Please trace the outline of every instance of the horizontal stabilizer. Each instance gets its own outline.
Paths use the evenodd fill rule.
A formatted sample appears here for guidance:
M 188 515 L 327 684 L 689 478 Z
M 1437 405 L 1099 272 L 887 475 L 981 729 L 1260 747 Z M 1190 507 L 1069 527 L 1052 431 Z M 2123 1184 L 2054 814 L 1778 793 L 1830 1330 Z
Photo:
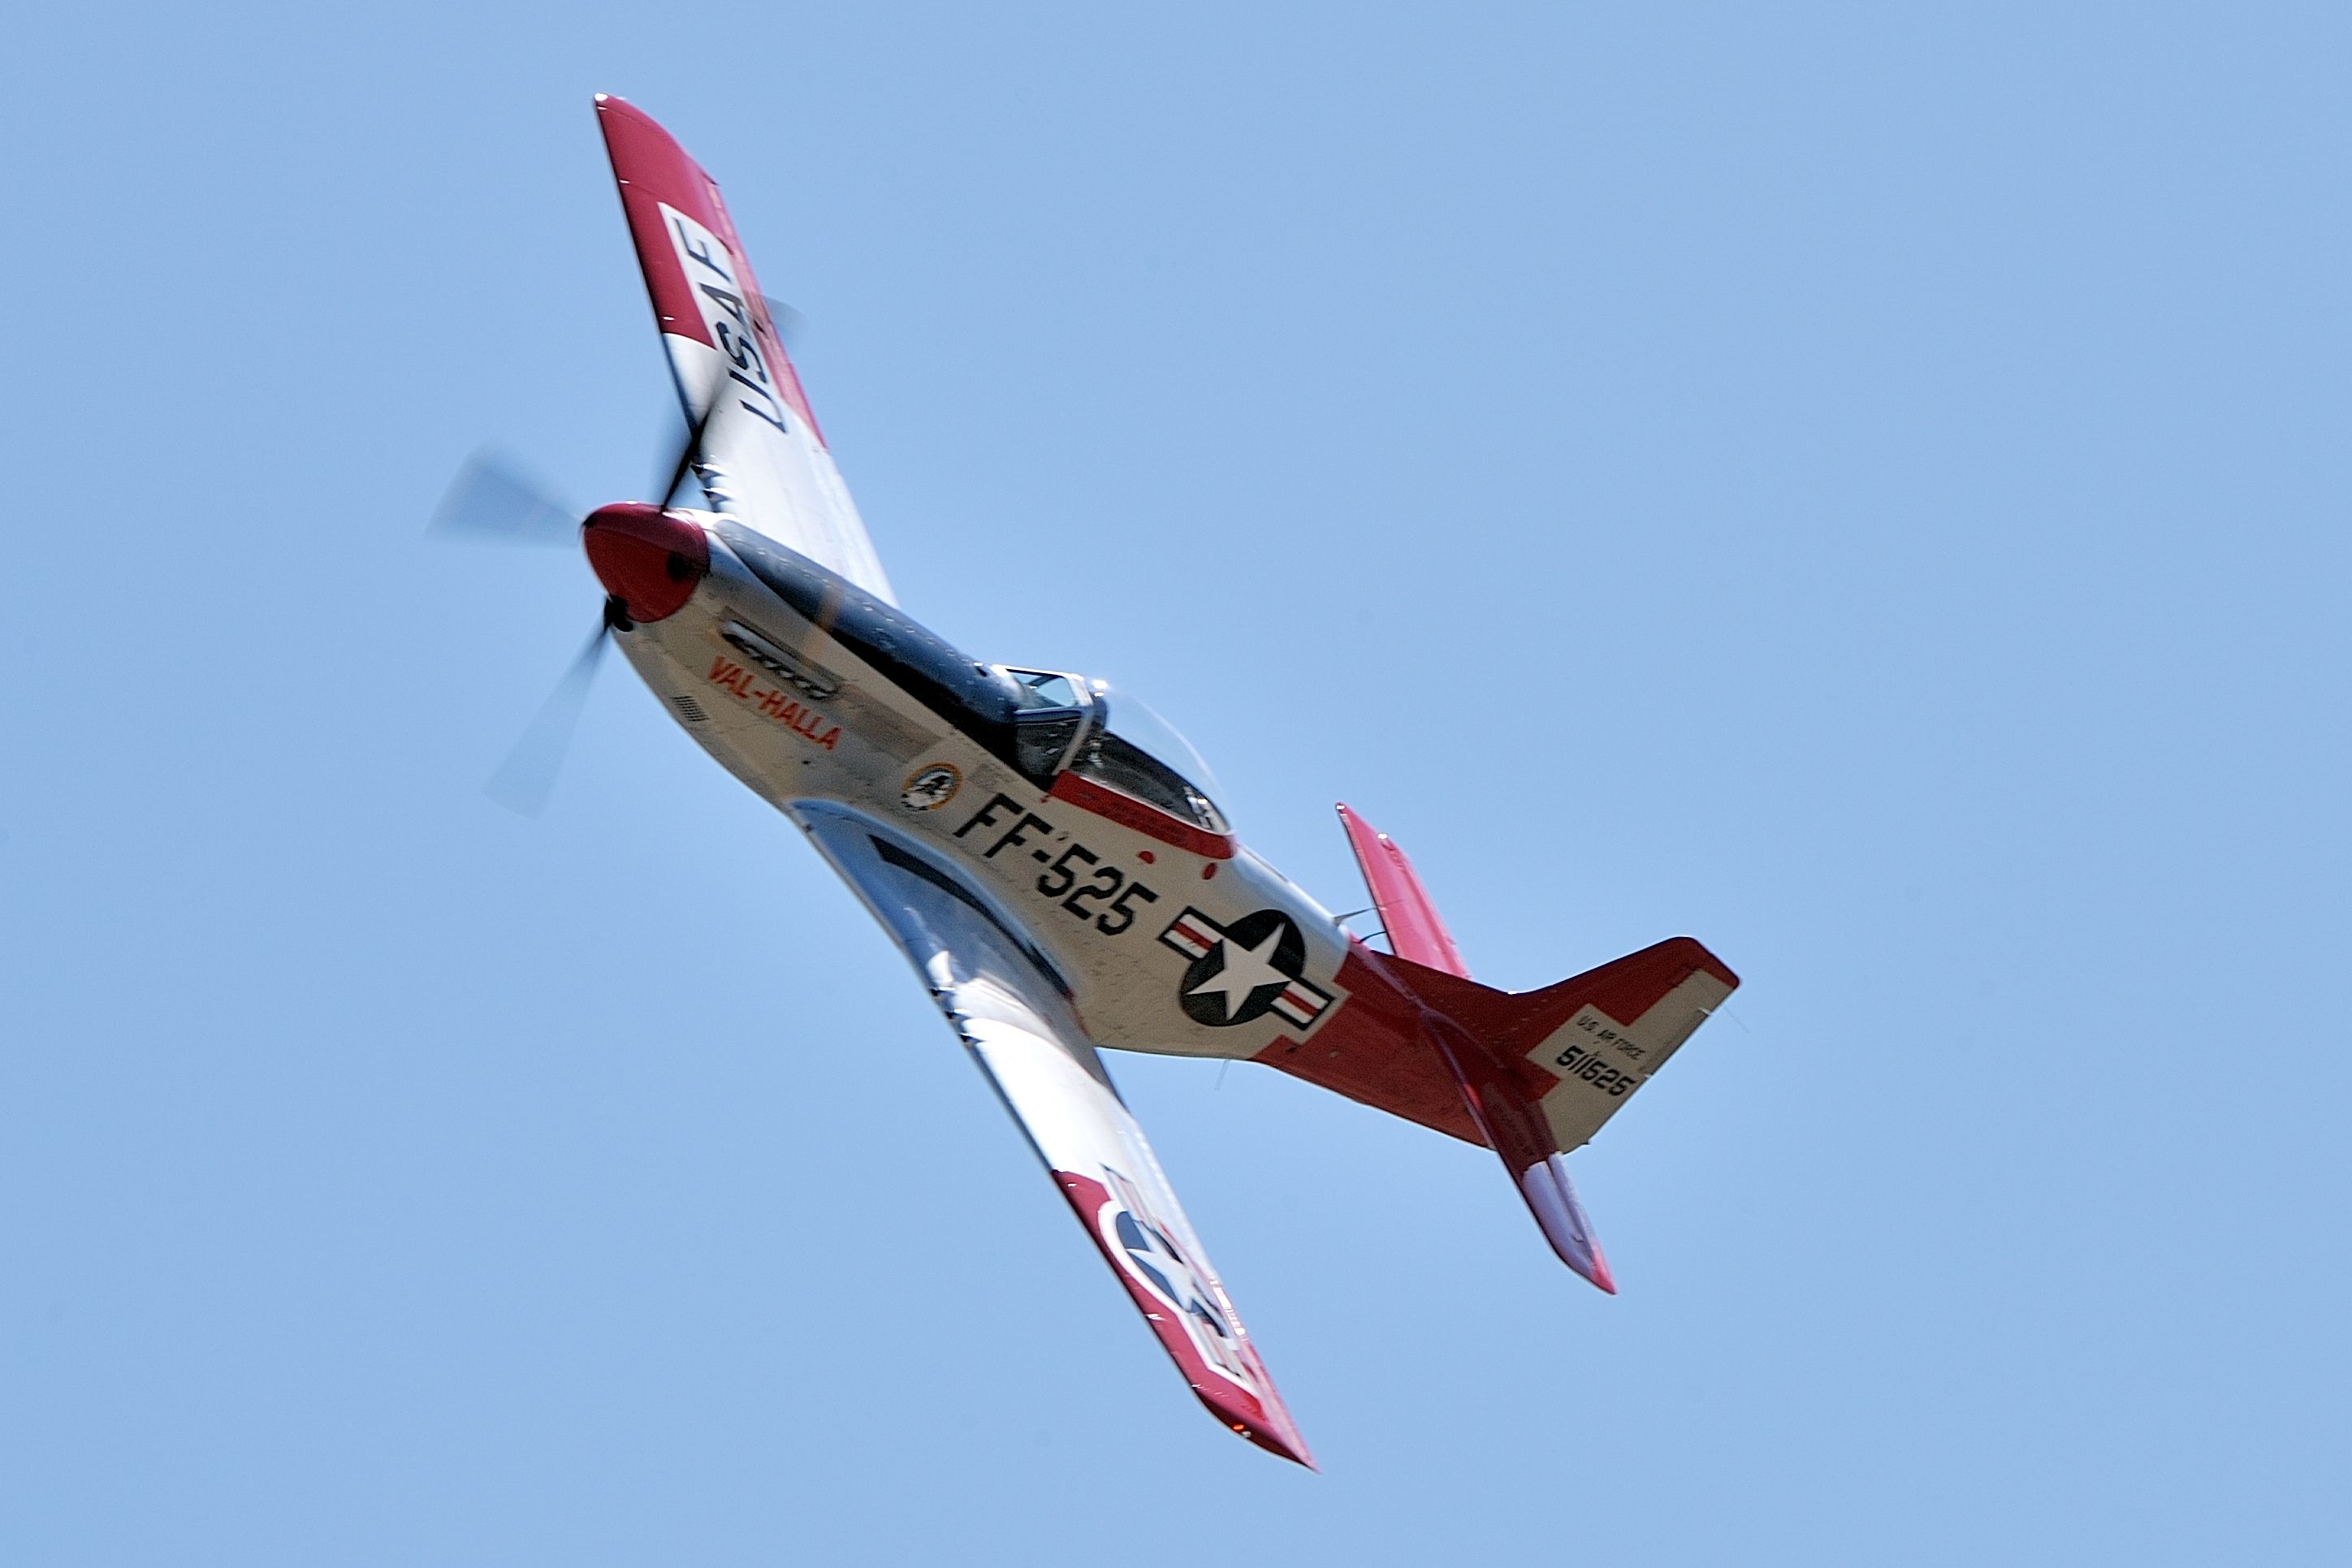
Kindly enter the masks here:
M 1607 1293 L 1617 1293 L 1613 1279 L 1569 1174 L 1564 1155 L 1555 1153 L 1519 1174 L 1519 1187 L 1545 1236 L 1568 1267 Z
M 1456 1081 L 1465 1107 L 1503 1162 L 1552 1248 L 1569 1267 L 1604 1291 L 1615 1292 L 1613 1279 L 1566 1168 L 1564 1154 L 1587 1143 L 1738 984 L 1736 976 L 1698 942 L 1678 936 L 1537 992 L 1508 994 L 1409 960 L 1391 959 L 1383 967 L 1430 1010 L 1423 1030 Z

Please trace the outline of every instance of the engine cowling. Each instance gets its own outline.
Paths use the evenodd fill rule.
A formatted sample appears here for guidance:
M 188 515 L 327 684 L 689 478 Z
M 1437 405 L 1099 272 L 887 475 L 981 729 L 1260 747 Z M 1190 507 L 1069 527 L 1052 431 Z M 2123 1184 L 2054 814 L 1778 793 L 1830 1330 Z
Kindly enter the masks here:
M 686 604 L 710 569 L 709 538 L 701 526 L 650 504 L 625 503 L 604 507 L 589 515 L 582 526 L 583 543 L 593 572 L 633 624 L 651 623 L 673 615 Z

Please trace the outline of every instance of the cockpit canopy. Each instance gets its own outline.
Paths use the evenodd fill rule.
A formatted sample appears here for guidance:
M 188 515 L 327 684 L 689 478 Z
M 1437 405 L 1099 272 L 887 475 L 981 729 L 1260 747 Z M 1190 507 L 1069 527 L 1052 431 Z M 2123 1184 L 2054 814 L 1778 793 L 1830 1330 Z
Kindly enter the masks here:
M 1066 673 L 1006 667 L 1004 671 L 1020 693 L 1020 707 L 1013 716 L 1024 766 L 1041 775 L 1068 770 L 1195 828 L 1219 835 L 1231 831 L 1228 823 L 1208 792 L 1216 786 L 1205 763 L 1181 734 L 1141 701 L 1107 683 Z
M 1084 706 L 1087 701 L 1086 685 L 1081 677 L 1061 673 L 1006 667 L 1005 672 L 1021 690 L 1021 700 L 1024 709 L 1076 708 Z
M 1212 799 L 1214 780 L 1192 747 L 1145 705 L 1104 683 L 1063 672 L 1010 668 L 972 660 L 900 611 L 800 554 L 723 517 L 715 525 L 718 535 L 761 582 L 918 703 L 1043 788 L 1063 774 L 1083 775 L 1087 785 L 1118 795 L 1168 824 L 1173 843 L 1191 834 L 1224 838 L 1230 831 Z

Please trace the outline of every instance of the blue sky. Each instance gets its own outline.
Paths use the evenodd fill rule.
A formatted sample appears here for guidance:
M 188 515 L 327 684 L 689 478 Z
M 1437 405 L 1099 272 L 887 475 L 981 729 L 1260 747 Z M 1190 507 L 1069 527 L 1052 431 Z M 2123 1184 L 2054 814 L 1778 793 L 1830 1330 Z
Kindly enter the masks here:
M 1623 1563 L 2338 1563 L 2347 1550 L 2345 1284 L 2346 653 L 2347 17 L 2326 5 L 781 7 L 732 15 L 491 5 L 42 10 L 5 23 L 11 192 L 0 436 L 17 498 L 0 691 L 0 1549 L 26 1563 L 1425 1563 L 1487 1556 Z M 1184 1393 L 892 949 L 792 831 L 702 757 L 616 664 L 544 818 L 509 817 L 478 792 L 596 614 L 581 559 L 428 547 L 422 521 L 469 447 L 506 443 L 592 505 L 648 486 L 670 396 L 588 106 L 601 89 L 661 116 L 722 182 L 769 288 L 807 315 L 806 382 L 906 605 L 977 654 L 1104 673 L 1145 695 L 1209 754 L 1249 840 L 1332 905 L 1361 902 L 1330 802 L 1344 798 L 1410 848 L 1480 978 L 1526 988 L 1685 930 L 1739 968 L 1747 988 L 1575 1164 L 1624 1293 L 1604 1299 L 1554 1263 L 1490 1157 L 1263 1071 L 1128 1058 L 1114 1064 L 1328 1472 L 1297 1472 L 1221 1433 Z

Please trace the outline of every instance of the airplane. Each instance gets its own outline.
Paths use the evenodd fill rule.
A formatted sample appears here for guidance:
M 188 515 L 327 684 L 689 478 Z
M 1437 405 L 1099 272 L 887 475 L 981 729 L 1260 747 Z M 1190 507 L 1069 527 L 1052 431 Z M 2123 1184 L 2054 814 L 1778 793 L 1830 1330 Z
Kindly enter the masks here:
M 526 810 L 541 799 L 604 649 L 615 645 L 681 728 L 734 776 L 796 824 L 904 953 L 1076 1218 L 1201 1402 L 1235 1434 L 1312 1469 L 1313 1457 L 1099 1052 L 1105 1049 L 1261 1063 L 1462 1141 L 1495 1150 L 1548 1243 L 1570 1270 L 1612 1295 L 1617 1287 L 1564 1160 L 1629 1102 L 1739 983 L 1732 970 L 1693 938 L 1675 937 L 1538 990 L 1514 994 L 1476 983 L 1403 851 L 1344 804 L 1337 809 L 1389 947 L 1378 951 L 1239 841 L 1192 746 L 1129 692 L 1076 672 L 996 664 L 961 652 L 902 610 L 827 447 L 716 183 L 657 122 L 623 99 L 599 94 L 593 104 L 688 429 L 659 501 L 608 505 L 580 518 L 497 458 L 477 458 L 459 473 L 436 518 L 445 534 L 579 543 L 606 595 L 598 629 L 491 792 Z M 708 505 L 675 504 L 690 475 Z

